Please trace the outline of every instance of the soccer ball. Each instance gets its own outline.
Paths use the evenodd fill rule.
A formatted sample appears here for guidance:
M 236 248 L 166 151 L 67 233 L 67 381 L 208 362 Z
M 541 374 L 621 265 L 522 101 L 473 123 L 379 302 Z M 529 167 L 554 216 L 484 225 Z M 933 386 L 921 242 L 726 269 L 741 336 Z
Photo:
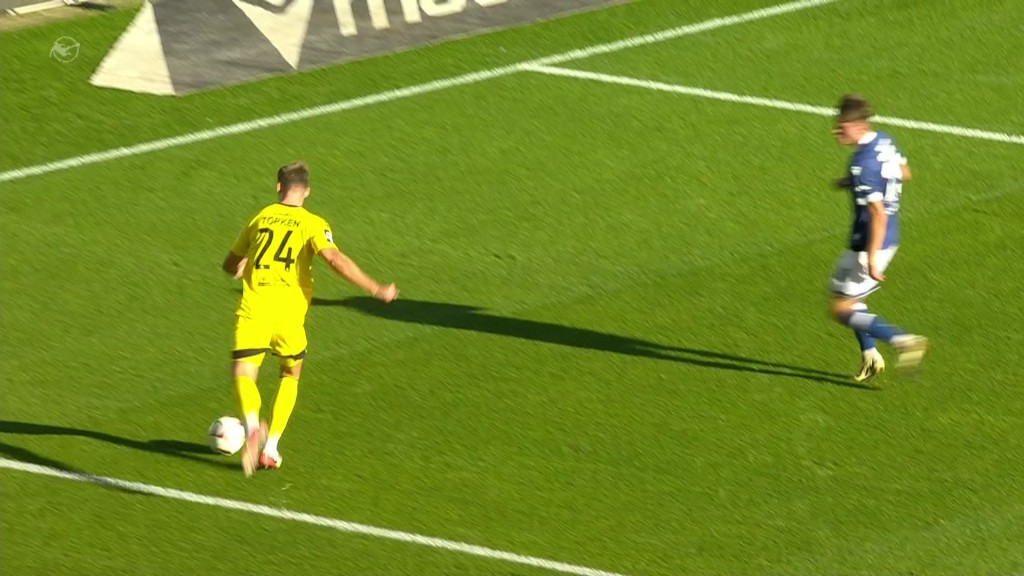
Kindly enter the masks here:
M 208 445 L 214 452 L 224 455 L 232 455 L 239 451 L 244 445 L 246 436 L 245 429 L 243 425 L 239 419 L 228 416 L 223 416 L 212 423 L 208 431 Z

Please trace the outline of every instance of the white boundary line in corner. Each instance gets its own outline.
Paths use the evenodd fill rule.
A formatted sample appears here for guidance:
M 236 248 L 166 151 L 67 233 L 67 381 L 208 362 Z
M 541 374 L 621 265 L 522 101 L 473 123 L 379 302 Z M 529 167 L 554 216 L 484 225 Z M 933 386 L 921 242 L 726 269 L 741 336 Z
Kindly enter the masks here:
M 0 172 L 0 182 L 7 182 L 177 147 L 186 146 L 206 141 L 351 110 L 511 75 L 522 72 L 526 66 L 559 64 L 706 32 L 834 3 L 839 0 L 800 0 L 734 15 L 719 17 L 658 32 L 574 50 L 517 64 L 456 76 L 300 110 L 158 140 L 76 156 L 57 161 Z
M 551 75 L 685 95 L 715 100 L 831 117 L 836 113 L 834 108 L 706 89 L 623 76 L 543 65 L 530 64 L 523 66 L 525 70 L 543 74 Z M 880 124 L 976 139 L 1013 144 L 1024 145 L 1024 135 L 1013 134 L 930 122 L 884 116 L 877 116 L 872 120 Z
M 367 536 L 423 546 L 480 557 L 540 568 L 555 572 L 577 576 L 627 576 L 622 574 L 484 547 L 467 543 L 346 521 L 323 516 L 212 496 L 136 482 L 63 470 L 4 458 L 0 458 L 0 468 L 56 478 L 84 482 L 130 492 L 254 514 L 327 528 L 346 533 Z

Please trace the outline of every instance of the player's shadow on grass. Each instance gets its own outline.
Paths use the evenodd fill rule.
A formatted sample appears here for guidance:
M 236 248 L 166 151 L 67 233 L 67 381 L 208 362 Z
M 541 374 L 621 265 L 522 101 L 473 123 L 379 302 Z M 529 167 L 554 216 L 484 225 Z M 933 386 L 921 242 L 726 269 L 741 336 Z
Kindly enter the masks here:
M 122 447 L 203 463 L 208 465 L 235 469 L 237 465 L 224 459 L 220 460 L 204 444 L 165 439 L 142 441 L 84 429 L 14 421 L 0 420 L 0 432 L 5 438 L 9 435 L 54 436 L 72 436 L 96 440 Z M 73 469 L 59 462 L 38 455 L 26 449 L 5 443 L 0 443 L 0 452 L 14 459 L 39 465 L 73 471 Z
M 860 385 L 836 373 L 798 366 L 712 351 L 665 345 L 639 339 L 587 329 L 488 314 L 480 308 L 466 305 L 399 299 L 387 305 L 366 296 L 339 300 L 313 298 L 312 304 L 316 306 L 341 306 L 371 315 L 392 320 L 506 336 L 566 346 L 676 362 L 716 369 L 775 375 L 868 390 L 873 388 Z

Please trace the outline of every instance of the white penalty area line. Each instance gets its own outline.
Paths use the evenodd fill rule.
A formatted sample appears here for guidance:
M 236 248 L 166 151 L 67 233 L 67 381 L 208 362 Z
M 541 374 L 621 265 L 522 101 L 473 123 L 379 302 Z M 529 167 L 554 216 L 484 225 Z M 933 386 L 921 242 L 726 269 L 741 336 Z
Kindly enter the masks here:
M 192 144 L 266 128 L 294 123 L 304 120 L 402 99 L 455 87 L 477 83 L 522 72 L 524 67 L 553 65 L 661 42 L 830 4 L 840 0 L 800 0 L 735 15 L 719 17 L 650 34 L 642 35 L 614 42 L 587 47 L 512 65 L 457 76 L 277 115 L 129 146 L 67 158 L 62 160 L 1 172 L 0 182 L 6 182 Z
M 628 576 L 622 574 L 494 549 L 456 541 L 367 525 L 316 515 L 263 505 L 233 500 L 120 479 L 74 472 L 4 458 L 0 458 L 0 468 L 4 468 L 39 475 L 89 483 L 125 491 L 238 511 L 329 528 L 341 532 L 391 540 L 496 560 L 540 568 L 555 572 L 577 576 Z
M 835 115 L 834 108 L 712 90 L 616 75 L 543 65 L 530 64 L 524 65 L 524 69 L 537 73 L 605 83 L 722 101 L 830 117 Z M 880 124 L 976 139 L 1005 143 L 1024 145 L 1024 135 L 1012 134 L 930 122 L 884 116 L 876 116 L 872 120 Z

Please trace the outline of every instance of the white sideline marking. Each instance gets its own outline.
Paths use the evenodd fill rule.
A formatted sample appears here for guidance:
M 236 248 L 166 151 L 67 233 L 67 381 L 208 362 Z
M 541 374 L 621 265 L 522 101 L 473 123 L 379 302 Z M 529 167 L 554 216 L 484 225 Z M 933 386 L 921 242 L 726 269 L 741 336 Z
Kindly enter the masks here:
M 19 16 L 60 7 L 63 7 L 76 4 L 81 2 L 76 1 L 58 0 L 48 0 L 24 6 L 12 8 L 5 10 L 6 13 L 13 16 Z
M 524 69 L 538 73 L 593 81 L 658 91 L 681 94 L 716 100 L 812 114 L 829 117 L 835 114 L 835 108 L 791 102 L 768 98 L 744 95 L 622 76 L 542 65 L 531 64 L 524 65 Z M 1024 135 L 990 131 L 972 128 L 884 116 L 875 116 L 874 121 L 882 124 L 977 139 L 1013 144 L 1024 145 Z
M 803 0 L 773 6 L 735 15 L 720 17 L 659 32 L 628 38 L 618 41 L 574 50 L 522 63 L 518 66 L 547 65 L 554 65 L 652 44 L 722 28 L 759 20 L 834 3 L 840 0 Z
M 362 524 L 274 507 L 215 497 L 142 483 L 67 471 L 4 458 L 0 458 L 0 467 L 34 474 L 95 484 L 137 493 L 228 509 L 314 525 L 343 532 L 397 541 L 540 568 L 556 572 L 578 576 L 627 576 L 624 574 L 605 571 L 541 558 L 522 555 L 476 545 Z
M 800 0 L 735 15 L 716 18 L 663 31 L 585 48 L 511 65 L 448 78 L 277 115 L 129 146 L 67 158 L 62 160 L 0 172 L 0 183 L 25 178 L 196 143 L 350 110 L 511 75 L 523 71 L 525 66 L 558 64 L 705 32 L 833 3 L 839 0 Z

